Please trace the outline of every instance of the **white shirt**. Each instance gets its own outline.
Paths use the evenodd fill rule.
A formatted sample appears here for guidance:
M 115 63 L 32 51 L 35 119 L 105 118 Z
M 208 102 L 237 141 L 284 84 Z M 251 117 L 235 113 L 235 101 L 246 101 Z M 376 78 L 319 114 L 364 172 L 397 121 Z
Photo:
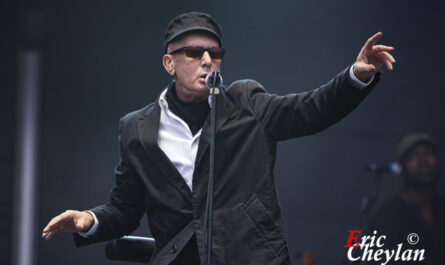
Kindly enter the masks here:
M 168 103 L 165 97 L 167 90 L 166 88 L 161 94 L 158 102 L 161 108 L 159 129 L 157 142 L 159 147 L 166 155 L 182 176 L 188 187 L 192 190 L 192 181 L 197 151 L 202 128 L 194 135 L 193 135 L 186 122 L 172 112 L 168 107 Z
M 167 87 L 161 94 L 158 103 L 161 109 L 160 118 L 160 122 L 157 141 L 158 145 L 166 155 L 182 176 L 188 186 L 192 191 L 192 184 L 195 161 L 202 128 L 194 135 L 191 132 L 187 124 L 169 109 L 167 101 L 165 97 L 167 91 Z M 349 71 L 349 75 L 353 84 L 356 88 L 362 89 L 369 85 L 373 80 L 374 76 L 366 83 L 360 81 L 354 74 L 351 66 Z M 93 212 L 87 211 L 94 216 L 94 226 L 88 231 L 86 233 L 78 232 L 78 234 L 84 237 L 87 237 L 94 234 L 97 230 L 99 224 L 97 218 Z M 210 104 L 210 96 L 209 98 L 209 106 Z

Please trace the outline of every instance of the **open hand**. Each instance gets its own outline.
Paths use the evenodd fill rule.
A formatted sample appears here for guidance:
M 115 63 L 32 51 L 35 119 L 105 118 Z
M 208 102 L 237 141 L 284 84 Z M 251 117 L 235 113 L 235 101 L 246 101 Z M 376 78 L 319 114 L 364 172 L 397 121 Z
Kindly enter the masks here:
M 394 49 L 393 47 L 382 45 L 375 45 L 376 42 L 381 38 L 383 34 L 379 32 L 369 38 L 361 50 L 353 66 L 353 70 L 354 74 L 360 81 L 364 82 L 368 82 L 374 74 L 379 71 L 383 64 L 385 64 L 388 70 L 392 70 L 393 68 L 392 64 L 396 62 L 393 56 L 388 52 L 392 52 Z
M 88 231 L 92 227 L 94 223 L 94 219 L 92 215 L 87 212 L 83 212 L 72 210 L 68 210 L 63 213 L 51 219 L 51 220 L 48 224 L 44 229 L 42 234 L 42 238 L 48 240 L 52 238 L 56 233 L 61 232 L 84 232 Z

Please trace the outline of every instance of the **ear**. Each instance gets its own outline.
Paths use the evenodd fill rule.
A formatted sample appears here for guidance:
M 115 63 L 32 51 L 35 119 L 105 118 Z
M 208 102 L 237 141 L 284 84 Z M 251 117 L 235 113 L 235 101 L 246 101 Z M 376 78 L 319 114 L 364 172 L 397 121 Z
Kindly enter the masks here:
M 173 60 L 172 55 L 168 54 L 165 54 L 163 57 L 163 65 L 165 69 L 169 74 L 173 76 L 175 73 L 174 61 Z

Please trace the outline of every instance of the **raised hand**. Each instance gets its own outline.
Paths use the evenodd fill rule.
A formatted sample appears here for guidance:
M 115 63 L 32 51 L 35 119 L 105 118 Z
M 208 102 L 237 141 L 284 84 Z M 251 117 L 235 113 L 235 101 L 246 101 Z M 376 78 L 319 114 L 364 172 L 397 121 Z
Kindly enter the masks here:
M 84 232 L 88 231 L 92 227 L 94 223 L 94 219 L 92 215 L 87 212 L 83 212 L 72 210 L 67 210 L 61 214 L 51 219 L 51 220 L 44 229 L 42 233 L 42 238 L 48 240 L 52 238 L 56 233 L 61 232 Z
M 392 64 L 396 62 L 393 56 L 389 52 L 393 51 L 394 47 L 387 46 L 383 45 L 375 45 L 376 42 L 381 38 L 383 34 L 379 32 L 369 38 L 361 50 L 353 66 L 353 70 L 354 74 L 360 81 L 364 82 L 368 82 L 375 73 L 379 71 L 383 64 L 385 64 L 388 70 L 392 70 L 393 68 Z

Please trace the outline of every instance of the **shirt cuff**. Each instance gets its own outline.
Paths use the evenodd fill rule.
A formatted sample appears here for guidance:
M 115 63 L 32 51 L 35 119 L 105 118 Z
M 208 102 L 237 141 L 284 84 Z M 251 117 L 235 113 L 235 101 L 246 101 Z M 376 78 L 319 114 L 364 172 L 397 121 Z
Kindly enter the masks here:
M 94 223 L 91 229 L 86 232 L 77 232 L 79 235 L 86 238 L 91 236 L 95 234 L 97 230 L 99 223 L 97 218 L 95 214 L 91 211 L 85 211 L 92 215 L 94 219 Z
M 349 71 L 349 75 L 352 82 L 353 86 L 359 89 L 363 89 L 369 85 L 374 79 L 374 74 L 371 78 L 370 81 L 366 83 L 361 81 L 354 75 L 353 70 L 353 66 L 351 66 Z

